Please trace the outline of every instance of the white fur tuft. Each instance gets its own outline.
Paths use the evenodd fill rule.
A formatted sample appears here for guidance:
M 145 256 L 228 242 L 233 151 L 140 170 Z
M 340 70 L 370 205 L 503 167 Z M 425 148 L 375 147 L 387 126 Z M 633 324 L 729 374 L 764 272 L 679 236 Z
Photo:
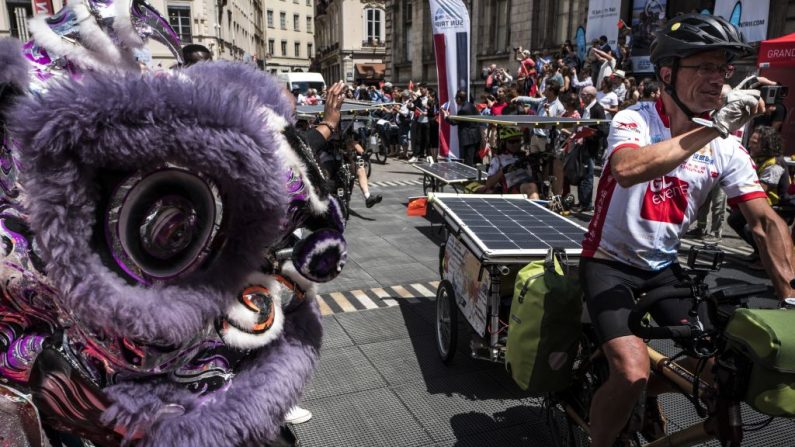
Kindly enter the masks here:
M 317 195 L 309 179 L 305 165 L 294 152 L 294 150 L 287 141 L 282 133 L 289 124 L 286 119 L 267 107 L 262 107 L 258 110 L 267 126 L 274 130 L 278 143 L 278 152 L 286 165 L 300 174 L 305 187 L 311 208 L 314 214 L 323 215 L 328 209 L 328 199 L 322 200 Z
M 121 41 L 129 48 L 142 48 L 145 44 L 143 40 L 138 34 L 133 26 L 130 15 L 131 2 L 128 0 L 115 0 L 114 6 L 115 12 L 113 27 Z

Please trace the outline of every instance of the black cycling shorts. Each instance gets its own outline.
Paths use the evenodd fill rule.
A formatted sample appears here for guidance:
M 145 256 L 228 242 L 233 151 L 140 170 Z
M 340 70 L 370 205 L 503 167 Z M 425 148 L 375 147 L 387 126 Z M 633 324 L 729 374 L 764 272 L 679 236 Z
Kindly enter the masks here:
M 644 270 L 618 262 L 583 257 L 580 262 L 580 277 L 590 318 L 600 343 L 603 343 L 622 336 L 633 335 L 628 326 L 628 317 L 637 297 L 652 290 L 681 283 L 683 281 L 677 275 L 678 265 L 673 265 L 659 271 Z M 688 313 L 692 304 L 691 300 L 672 299 L 660 301 L 652 310 L 651 315 L 658 325 L 678 325 L 688 321 Z M 704 309 L 699 309 L 699 317 L 705 325 L 709 324 Z

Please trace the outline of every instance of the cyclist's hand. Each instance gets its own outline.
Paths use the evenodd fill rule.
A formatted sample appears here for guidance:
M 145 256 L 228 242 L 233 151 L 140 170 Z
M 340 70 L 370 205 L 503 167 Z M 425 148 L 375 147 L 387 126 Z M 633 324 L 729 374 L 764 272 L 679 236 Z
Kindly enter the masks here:
M 340 120 L 340 112 L 345 95 L 345 91 L 347 87 L 342 80 L 337 82 L 327 89 L 326 103 L 324 109 L 324 120 L 336 128 L 338 127 Z
M 714 128 L 719 132 L 722 138 L 726 138 L 731 133 L 741 128 L 754 116 L 764 112 L 764 104 L 761 99 L 759 90 L 753 89 L 739 89 L 735 88 L 728 92 L 725 105 L 715 112 L 712 119 Z

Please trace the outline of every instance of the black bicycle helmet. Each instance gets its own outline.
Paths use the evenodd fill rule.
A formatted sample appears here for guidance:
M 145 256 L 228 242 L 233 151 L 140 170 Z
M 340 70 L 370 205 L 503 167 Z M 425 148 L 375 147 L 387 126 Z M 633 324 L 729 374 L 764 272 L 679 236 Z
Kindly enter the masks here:
M 746 41 L 738 29 L 720 16 L 706 15 L 693 13 L 676 17 L 667 22 L 656 34 L 656 38 L 651 45 L 651 62 L 656 65 L 660 62 L 670 58 L 682 58 L 698 53 L 718 49 L 726 49 L 730 58 L 753 51 L 751 47 Z
M 691 118 L 695 115 L 680 101 L 673 88 L 675 83 L 680 59 L 699 53 L 719 49 L 726 50 L 729 63 L 737 56 L 752 52 L 752 47 L 746 43 L 744 38 L 737 28 L 720 16 L 706 15 L 692 13 L 675 17 L 669 21 L 656 33 L 656 37 L 650 48 L 651 52 L 650 59 L 655 66 L 655 72 L 661 83 L 660 70 L 661 66 L 672 65 L 673 72 L 671 83 L 664 83 L 666 92 L 670 94 L 681 109 Z

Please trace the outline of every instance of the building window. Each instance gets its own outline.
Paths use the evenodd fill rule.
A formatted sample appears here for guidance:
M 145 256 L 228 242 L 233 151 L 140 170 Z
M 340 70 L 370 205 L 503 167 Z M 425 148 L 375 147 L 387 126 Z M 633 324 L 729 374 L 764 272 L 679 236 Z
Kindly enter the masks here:
M 283 56 L 287 56 L 287 42 L 286 40 L 282 40 L 281 43 L 281 55 Z
M 403 49 L 403 61 L 407 62 L 412 60 L 412 52 L 413 40 L 412 25 L 408 25 L 404 26 L 404 32 L 403 34 L 405 45 Z
M 274 55 L 275 51 L 275 40 L 273 39 L 269 39 L 268 42 L 268 52 L 271 57 Z
M 307 56 L 308 58 L 312 58 L 313 56 L 313 45 L 312 43 L 308 43 L 307 46 Z
M 495 45 L 494 48 L 497 52 L 505 52 L 509 45 L 508 40 L 510 21 L 508 16 L 509 12 L 509 0 L 497 0 L 495 7 L 495 20 L 493 24 L 494 38 Z
M 169 22 L 171 26 L 177 34 L 183 43 L 188 43 L 192 42 L 190 6 L 186 5 L 169 5 L 168 8 Z
M 311 16 L 307 16 L 306 19 L 306 26 L 307 32 L 311 33 L 312 31 L 312 23 L 313 21 Z
M 300 46 L 301 46 L 299 42 L 295 42 L 297 43 L 294 43 L 294 56 L 296 57 L 300 57 Z
M 267 25 L 269 28 L 273 28 L 274 26 L 274 15 L 273 10 L 267 10 Z
M 306 6 L 312 6 L 312 5 L 311 1 L 313 0 L 306 0 Z
M 294 25 L 294 29 L 295 31 L 299 31 L 300 29 L 300 17 L 298 14 L 294 14 L 293 19 Z
M 284 12 L 280 12 L 280 25 L 281 29 L 285 30 L 287 29 L 286 22 L 286 13 Z
M 7 1 L 6 6 L 8 11 L 10 22 L 10 30 L 11 36 L 18 38 L 24 42 L 30 39 L 30 36 L 28 28 L 28 20 L 33 17 L 32 1 L 25 2 Z
M 365 23 L 366 40 L 374 42 L 380 42 L 382 38 L 382 24 L 383 10 L 373 8 L 369 8 L 365 10 Z

